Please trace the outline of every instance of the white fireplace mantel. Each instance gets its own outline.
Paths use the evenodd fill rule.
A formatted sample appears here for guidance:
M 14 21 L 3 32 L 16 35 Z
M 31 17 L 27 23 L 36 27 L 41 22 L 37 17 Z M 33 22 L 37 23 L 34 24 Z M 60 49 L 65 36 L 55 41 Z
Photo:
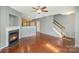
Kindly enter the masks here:
M 6 46 L 10 45 L 9 44 L 9 37 L 8 34 L 9 36 L 9 31 L 16 30 L 18 29 L 19 31 L 19 40 L 20 38 L 20 26 L 14 26 L 10 27 L 7 27 L 6 30 Z
M 15 29 L 20 29 L 20 26 L 14 26 L 10 27 L 8 27 L 7 26 L 6 31 L 17 30 Z

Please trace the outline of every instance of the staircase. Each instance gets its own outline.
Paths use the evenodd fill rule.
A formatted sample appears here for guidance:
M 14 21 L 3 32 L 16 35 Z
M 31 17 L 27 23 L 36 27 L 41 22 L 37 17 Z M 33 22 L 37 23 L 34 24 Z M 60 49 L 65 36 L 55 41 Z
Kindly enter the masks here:
M 66 36 L 65 31 L 64 33 L 65 28 L 61 23 L 54 19 L 53 24 L 53 28 L 54 26 L 53 30 L 54 28 L 55 32 L 59 34 L 59 38 L 61 39 L 63 46 L 70 46 L 68 47 L 73 46 L 75 45 L 75 39 L 70 37 Z
M 62 25 L 56 20 L 53 21 L 53 26 L 54 28 L 53 29 L 58 33 L 61 38 L 63 34 L 64 36 L 64 33 L 65 27 Z

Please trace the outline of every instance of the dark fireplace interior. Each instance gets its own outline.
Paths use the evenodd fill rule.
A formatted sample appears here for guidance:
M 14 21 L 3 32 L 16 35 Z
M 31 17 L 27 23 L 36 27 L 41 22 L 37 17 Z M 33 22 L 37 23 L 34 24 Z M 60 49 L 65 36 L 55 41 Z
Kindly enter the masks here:
M 18 42 L 19 38 L 19 30 L 11 30 L 13 31 L 9 31 L 9 46 L 11 46 L 17 43 L 15 42 Z

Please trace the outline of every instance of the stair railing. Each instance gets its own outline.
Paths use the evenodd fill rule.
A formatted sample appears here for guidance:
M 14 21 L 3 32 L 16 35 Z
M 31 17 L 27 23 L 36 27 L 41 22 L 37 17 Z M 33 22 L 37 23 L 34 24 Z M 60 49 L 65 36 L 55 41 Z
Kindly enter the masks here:
M 54 20 L 53 23 L 55 25 L 54 28 L 55 29 L 61 34 L 59 34 L 61 38 L 62 40 L 62 37 L 66 34 L 64 32 L 65 28 L 61 23 L 56 20 Z
M 66 28 L 56 20 L 54 20 L 53 23 L 55 25 L 62 30 Z

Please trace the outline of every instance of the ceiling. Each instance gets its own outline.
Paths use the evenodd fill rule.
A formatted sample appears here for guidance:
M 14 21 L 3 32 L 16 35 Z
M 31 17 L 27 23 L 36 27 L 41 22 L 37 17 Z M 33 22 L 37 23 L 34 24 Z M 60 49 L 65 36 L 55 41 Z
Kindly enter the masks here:
M 9 6 L 12 8 L 22 13 L 32 19 L 38 18 L 42 17 L 47 16 L 58 14 L 64 14 L 68 12 L 74 11 L 74 6 L 47 6 L 47 8 L 48 12 L 43 12 L 40 14 L 39 14 L 35 12 L 31 12 L 34 10 L 31 8 L 35 6 Z

